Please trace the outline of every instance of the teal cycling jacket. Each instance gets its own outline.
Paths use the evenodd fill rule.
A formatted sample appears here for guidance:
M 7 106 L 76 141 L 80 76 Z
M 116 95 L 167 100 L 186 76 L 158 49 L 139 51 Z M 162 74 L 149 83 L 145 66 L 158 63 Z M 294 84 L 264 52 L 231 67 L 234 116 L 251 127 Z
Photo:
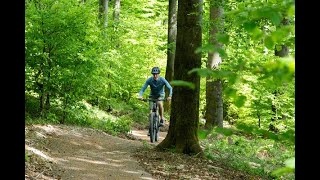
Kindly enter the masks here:
M 144 92 L 148 86 L 149 84 L 150 88 L 150 96 L 153 97 L 165 96 L 164 87 L 165 85 L 169 91 L 169 96 L 172 96 L 172 88 L 171 86 L 165 78 L 161 77 L 160 77 L 156 80 L 153 79 L 153 77 L 151 77 L 147 79 L 145 83 L 141 89 L 139 93 L 139 96 L 142 96 Z

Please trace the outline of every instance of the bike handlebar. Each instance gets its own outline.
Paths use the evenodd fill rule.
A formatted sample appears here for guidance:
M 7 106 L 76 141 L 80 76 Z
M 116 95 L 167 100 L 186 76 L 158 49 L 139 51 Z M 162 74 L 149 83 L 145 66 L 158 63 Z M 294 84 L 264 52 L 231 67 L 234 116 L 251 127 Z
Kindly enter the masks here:
M 150 101 L 167 101 L 167 99 L 162 99 L 164 98 L 159 99 L 145 98 L 141 98 L 143 99 L 138 99 L 145 102 Z

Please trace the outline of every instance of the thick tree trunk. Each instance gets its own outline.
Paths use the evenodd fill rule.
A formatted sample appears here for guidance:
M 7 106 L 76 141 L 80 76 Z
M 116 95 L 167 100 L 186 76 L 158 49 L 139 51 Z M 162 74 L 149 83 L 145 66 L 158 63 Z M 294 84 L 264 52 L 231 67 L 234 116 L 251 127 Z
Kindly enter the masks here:
M 194 68 L 201 68 L 201 53 L 196 54 L 195 50 L 201 46 L 202 36 L 202 32 L 200 23 L 201 17 L 199 2 L 199 0 L 179 0 L 178 5 L 177 30 L 177 39 L 175 61 L 174 72 L 174 79 L 179 80 L 187 81 L 195 84 L 195 89 L 193 90 L 186 87 L 179 86 L 173 87 L 173 95 L 171 111 L 170 124 L 168 134 L 166 137 L 157 147 L 161 149 L 174 147 L 178 153 L 193 154 L 197 154 L 204 155 L 199 144 L 197 133 L 199 120 L 199 102 L 200 78 L 196 73 L 188 74 L 188 72 Z
M 169 9 L 168 20 L 169 18 L 168 25 L 168 40 L 167 57 L 167 61 L 166 72 L 165 77 L 168 81 L 169 82 L 173 80 L 174 68 L 174 62 L 176 38 L 176 28 L 177 16 L 176 18 L 177 12 L 177 0 L 169 0 Z M 166 112 L 170 112 L 170 101 L 165 101 L 164 104 L 164 111 Z M 167 89 L 165 89 L 166 97 L 167 97 L 169 93 Z
M 214 81 L 215 96 L 216 106 L 216 116 L 217 114 L 216 121 L 213 123 L 215 124 L 219 127 L 222 128 L 223 126 L 223 105 L 222 90 L 223 92 L 222 85 L 222 80 L 219 79 Z
M 205 125 L 205 129 L 211 129 L 213 128 L 216 115 L 216 110 L 215 112 L 216 106 L 216 102 L 214 96 L 214 82 L 213 82 L 211 77 L 206 77 L 206 107 L 205 116 L 204 116 L 206 121 Z
M 222 82 L 219 78 L 218 80 L 207 82 L 206 87 L 206 103 L 207 101 L 206 108 L 206 112 L 205 116 L 206 120 L 205 127 L 207 129 L 211 129 L 216 126 L 223 128 L 223 107 L 222 88 Z

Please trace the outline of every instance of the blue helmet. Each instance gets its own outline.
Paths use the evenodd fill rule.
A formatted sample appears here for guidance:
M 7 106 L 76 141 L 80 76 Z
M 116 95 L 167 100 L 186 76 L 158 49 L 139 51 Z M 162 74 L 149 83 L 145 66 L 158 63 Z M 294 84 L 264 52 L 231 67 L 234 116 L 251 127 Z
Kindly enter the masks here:
M 153 67 L 151 71 L 151 74 L 160 74 L 160 70 L 159 67 Z

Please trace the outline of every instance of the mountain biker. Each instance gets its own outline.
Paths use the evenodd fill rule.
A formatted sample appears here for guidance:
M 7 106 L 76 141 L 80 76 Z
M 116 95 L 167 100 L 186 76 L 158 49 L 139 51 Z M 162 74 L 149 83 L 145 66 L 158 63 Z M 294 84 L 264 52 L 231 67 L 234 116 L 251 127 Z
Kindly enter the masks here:
M 153 74 L 153 77 L 150 77 L 146 80 L 139 93 L 139 95 L 138 99 L 143 99 L 142 96 L 147 87 L 150 86 L 150 91 L 149 98 L 156 99 L 164 99 L 165 95 L 164 88 L 165 85 L 169 91 L 169 96 L 168 94 L 167 100 L 170 101 L 172 96 L 172 88 L 171 86 L 166 79 L 160 76 L 160 71 L 159 67 L 153 67 L 151 70 L 151 74 Z M 163 126 L 164 124 L 165 119 L 164 118 L 163 102 L 161 101 L 156 102 L 158 103 L 160 119 L 160 126 Z M 149 102 L 149 105 L 150 113 L 152 113 L 152 102 Z

